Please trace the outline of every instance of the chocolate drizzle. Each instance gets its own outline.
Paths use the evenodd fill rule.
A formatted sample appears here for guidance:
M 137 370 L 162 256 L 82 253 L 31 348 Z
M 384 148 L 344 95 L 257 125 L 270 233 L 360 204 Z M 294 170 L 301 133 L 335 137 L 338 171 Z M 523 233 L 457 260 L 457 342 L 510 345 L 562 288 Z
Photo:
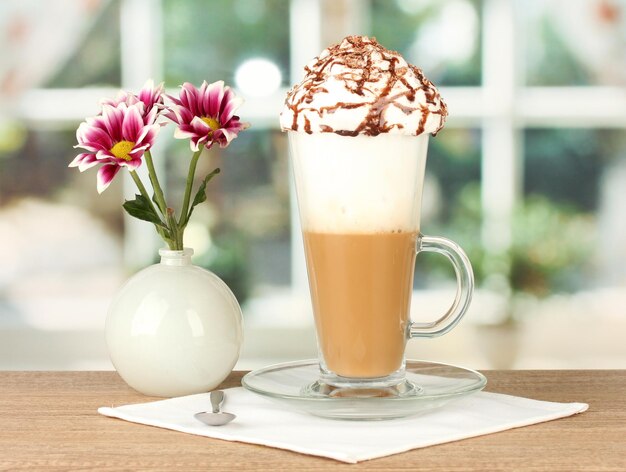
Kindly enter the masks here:
M 443 127 L 447 113 L 447 108 L 434 85 L 426 78 L 420 69 L 403 61 L 398 53 L 386 49 L 373 38 L 358 36 L 349 36 L 340 43 L 330 47 L 305 68 L 306 76 L 302 82 L 291 89 L 284 104 L 293 114 L 290 127 L 283 124 L 283 129 L 299 130 L 299 116 L 303 116 L 303 131 L 309 134 L 316 132 L 332 132 L 344 136 L 355 136 L 360 135 L 375 136 L 395 129 L 402 130 L 407 134 L 423 134 L 430 117 L 439 114 L 438 125 L 434 130 L 432 121 L 429 128 L 434 135 Z M 316 114 L 320 121 L 340 110 L 362 109 L 366 110 L 364 118 L 354 129 L 334 129 L 325 122 L 312 126 L 310 113 Z M 319 95 L 331 95 L 327 82 L 331 77 L 340 82 L 349 93 L 355 96 L 355 101 L 346 102 L 342 101 L 329 105 L 314 107 L 314 103 L 319 100 Z M 409 116 L 414 113 L 421 113 L 417 129 L 405 129 L 404 124 L 390 122 L 385 118 L 392 107 Z

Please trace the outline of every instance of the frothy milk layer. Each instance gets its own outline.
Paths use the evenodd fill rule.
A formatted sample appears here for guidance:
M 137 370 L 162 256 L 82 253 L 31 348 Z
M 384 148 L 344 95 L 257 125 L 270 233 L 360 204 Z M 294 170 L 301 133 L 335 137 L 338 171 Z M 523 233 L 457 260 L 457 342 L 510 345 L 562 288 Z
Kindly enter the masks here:
M 419 231 L 422 188 L 425 167 L 428 136 L 424 134 L 418 137 L 382 134 L 375 137 L 363 136 L 347 137 L 329 133 L 311 134 L 288 132 L 303 231 L 332 233 L 369 233 L 399 231 Z

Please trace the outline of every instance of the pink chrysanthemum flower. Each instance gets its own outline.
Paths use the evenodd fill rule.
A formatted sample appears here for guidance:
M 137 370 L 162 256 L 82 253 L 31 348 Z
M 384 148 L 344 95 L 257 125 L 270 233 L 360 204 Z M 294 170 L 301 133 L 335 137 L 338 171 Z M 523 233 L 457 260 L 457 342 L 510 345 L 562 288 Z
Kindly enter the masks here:
M 80 154 L 70 163 L 68 167 L 78 167 L 81 172 L 102 163 L 97 175 L 97 189 L 100 194 L 107 188 L 121 167 L 127 167 L 132 171 L 141 165 L 143 155 L 153 144 L 161 125 L 153 123 L 146 124 L 143 117 L 144 107 L 143 103 L 138 103 L 131 105 L 122 102 L 115 106 L 105 103 L 101 115 L 88 119 L 80 125 L 77 131 L 78 144 L 74 148 L 81 148 L 87 151 Z
M 120 91 L 117 97 L 113 99 L 105 99 L 101 101 L 101 106 L 109 105 L 115 107 L 124 102 L 127 106 L 138 104 L 142 104 L 142 115 L 144 119 L 144 123 L 147 125 L 153 124 L 165 108 L 164 103 L 164 83 L 155 86 L 153 80 L 149 79 L 137 95 L 126 91 Z
M 226 147 L 235 138 L 241 130 L 245 129 L 250 125 L 240 122 L 239 116 L 234 114 L 238 107 L 243 103 L 243 99 L 237 97 L 229 87 L 225 87 L 223 81 L 219 81 L 209 84 L 205 81 L 199 89 L 189 83 L 184 83 L 178 98 L 167 96 L 174 103 L 164 114 L 178 125 L 174 135 L 178 139 L 190 139 L 190 147 L 194 152 L 199 150 L 202 145 L 209 148 L 216 142 L 222 147 Z

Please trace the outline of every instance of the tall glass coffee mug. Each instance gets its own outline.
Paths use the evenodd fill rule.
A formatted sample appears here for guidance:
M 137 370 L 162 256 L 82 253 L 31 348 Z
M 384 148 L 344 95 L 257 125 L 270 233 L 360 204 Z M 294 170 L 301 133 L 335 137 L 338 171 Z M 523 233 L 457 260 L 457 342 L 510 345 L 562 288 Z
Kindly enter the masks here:
M 441 336 L 451 330 L 467 311 L 473 292 L 473 272 L 468 258 L 459 246 L 445 238 L 425 236 L 420 233 L 420 211 L 428 142 L 428 135 L 408 136 L 381 134 L 375 137 L 363 136 L 350 137 L 329 133 L 308 134 L 292 131 L 288 133 L 305 249 L 309 282 L 317 332 L 320 366 L 320 383 L 340 388 L 369 388 L 394 386 L 402 382 L 405 375 L 405 346 L 409 338 Z M 447 257 L 455 269 L 457 281 L 456 296 L 448 312 L 435 321 L 417 324 L 409 319 L 415 259 L 418 252 L 437 252 Z

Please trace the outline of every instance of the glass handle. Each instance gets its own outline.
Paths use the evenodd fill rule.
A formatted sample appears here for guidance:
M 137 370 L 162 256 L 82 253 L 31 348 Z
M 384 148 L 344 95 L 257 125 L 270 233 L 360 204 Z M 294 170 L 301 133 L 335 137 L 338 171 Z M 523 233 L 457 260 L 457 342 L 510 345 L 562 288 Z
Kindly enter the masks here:
M 448 332 L 456 326 L 466 312 L 470 304 L 474 287 L 474 277 L 472 267 L 468 258 L 464 251 L 454 242 L 445 238 L 419 235 L 416 245 L 416 252 L 433 252 L 445 255 L 455 268 L 457 283 L 457 291 L 453 304 L 443 316 L 436 321 L 419 323 L 411 322 L 409 326 L 409 338 L 424 337 L 435 337 L 440 336 Z

